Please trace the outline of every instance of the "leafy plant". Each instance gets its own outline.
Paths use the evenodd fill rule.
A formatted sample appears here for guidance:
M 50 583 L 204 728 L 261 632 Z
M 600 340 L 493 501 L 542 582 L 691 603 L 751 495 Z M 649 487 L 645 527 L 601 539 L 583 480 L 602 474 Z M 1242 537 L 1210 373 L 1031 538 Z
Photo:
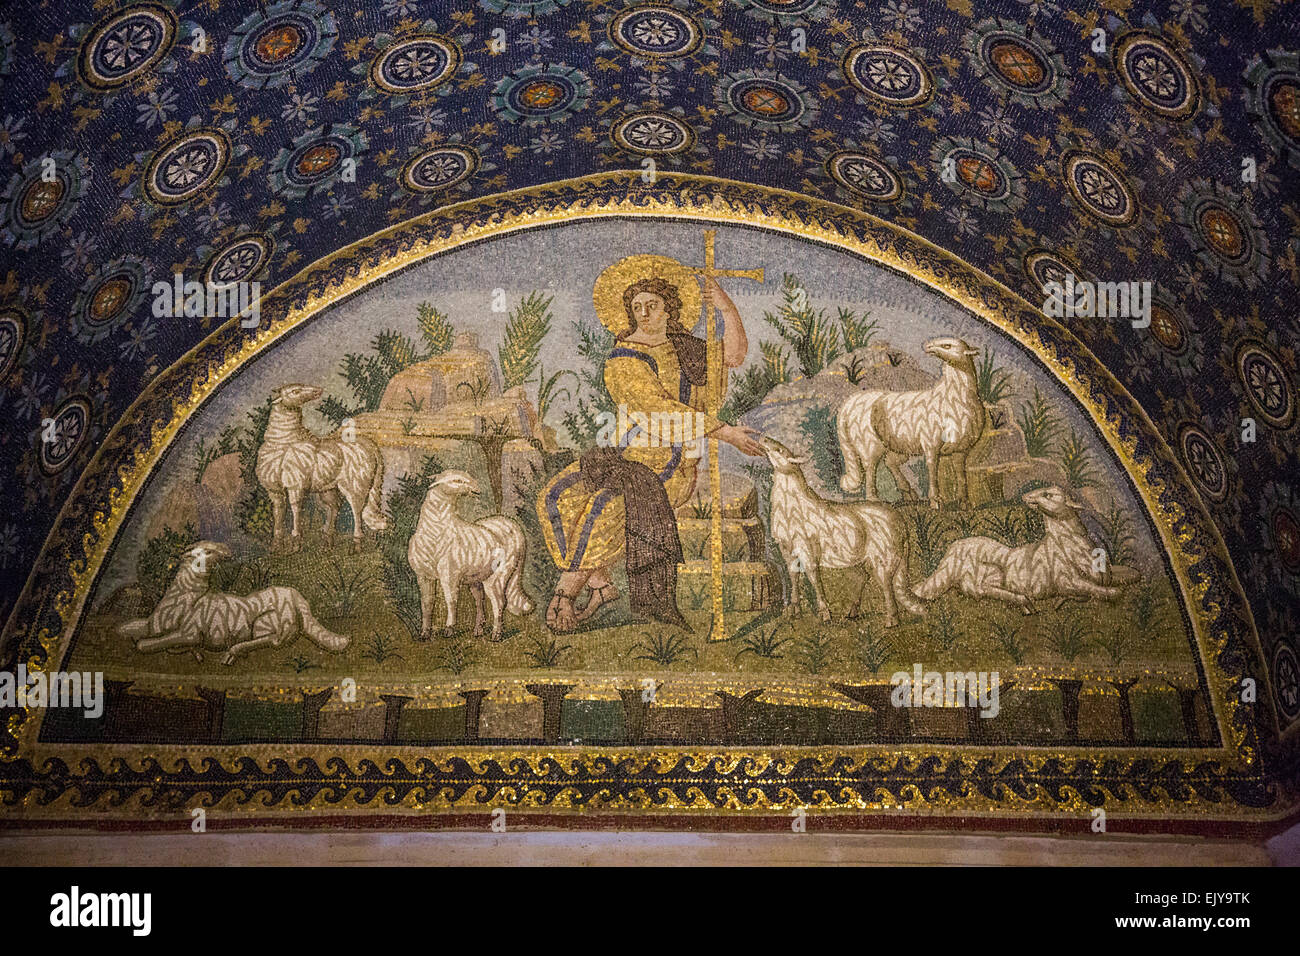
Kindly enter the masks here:
M 404 404 L 407 409 L 417 414 L 422 411 L 425 400 L 423 397 L 417 397 L 409 386 L 406 390 L 408 397 Z
M 785 347 L 773 342 L 760 342 L 760 351 L 763 361 L 763 370 L 767 378 L 773 386 L 790 381 L 792 374 L 789 363 L 790 356 Z
M 750 553 L 750 548 L 748 540 L 741 539 L 728 546 L 724 540 L 724 546 L 723 559 L 725 563 L 740 563 L 748 560 Z
M 833 324 L 824 309 L 814 310 L 810 303 L 808 293 L 795 275 L 787 273 L 783 278 L 783 302 L 777 313 L 765 312 L 764 319 L 789 345 L 800 364 L 802 374 L 807 377 L 814 376 L 840 355 L 839 329 Z
M 1036 385 L 1033 400 L 1022 405 L 1019 412 L 1018 422 L 1025 439 L 1028 454 L 1032 457 L 1044 457 L 1049 456 L 1063 426 L 1059 417 Z
M 704 607 L 705 601 L 709 594 L 709 582 L 702 581 L 697 584 L 686 584 L 682 586 L 685 599 L 685 606 L 691 610 L 698 610 Z
M 586 393 L 575 397 L 574 406 L 562 419 L 564 427 L 576 444 L 587 446 L 600 427 L 596 417 L 600 412 L 613 413 L 616 409 L 604 383 L 603 369 L 606 359 L 616 340 L 614 334 L 597 323 L 582 320 L 572 323 L 578 338 L 578 353 L 585 362 L 575 370 Z
M 473 382 L 465 381 L 457 383 L 454 391 L 458 396 L 463 389 L 468 393 L 469 399 L 476 407 L 482 405 L 491 392 L 491 381 L 480 373 Z
M 1155 626 L 1163 617 L 1165 610 L 1165 604 L 1153 582 L 1145 582 L 1136 592 L 1133 599 L 1133 619 L 1139 630 L 1148 635 L 1153 635 L 1156 630 Z
M 563 415 L 562 424 L 573 442 L 584 447 L 591 443 L 600 428 L 600 422 L 596 416 L 604 410 L 580 395 L 575 401 L 573 408 Z
M 729 385 L 727 397 L 719 412 L 719 418 L 733 425 L 743 415 L 760 405 L 777 385 L 790 381 L 789 354 L 782 345 L 764 341 L 759 343 L 761 362 L 751 363 L 742 373 L 733 375 Z
M 549 309 L 554 297 L 545 297 L 535 290 L 508 314 L 505 337 L 497 352 L 503 381 L 503 388 L 507 390 L 524 383 L 531 378 L 536 369 L 541 346 L 551 327 L 551 314 Z
M 838 482 L 845 466 L 836 433 L 835 415 L 827 405 L 813 405 L 805 413 L 799 424 L 800 429 L 809 440 L 812 462 L 823 485 L 830 489 L 838 489 Z
M 698 660 L 698 651 L 690 646 L 688 636 L 680 632 L 673 634 L 642 632 L 642 640 L 632 646 L 631 651 L 643 651 L 633 659 L 651 661 L 662 666 L 668 667 L 687 656 L 687 651 Z
M 532 645 L 524 651 L 525 656 L 529 658 L 531 668 L 549 668 L 557 666 L 564 651 L 571 649 L 571 645 L 560 646 L 555 638 L 547 639 L 540 635 L 536 635 L 533 639 Z
M 188 523 L 180 531 L 165 526 L 160 534 L 149 539 L 137 558 L 136 567 L 137 582 L 148 605 L 153 606 L 160 600 L 178 570 L 182 553 L 194 544 L 197 536 L 193 525 Z
M 1000 514 L 990 514 L 984 518 L 984 527 L 990 536 L 1011 547 L 1015 547 L 1029 540 L 1028 531 L 1028 520 L 1024 510 L 1012 508 Z
M 1132 631 L 1124 627 L 1110 627 L 1103 632 L 1099 632 L 1093 643 L 1104 651 L 1112 664 L 1118 666 L 1126 658 L 1134 643 Z
M 209 579 L 213 588 L 217 591 L 242 595 L 246 595 L 269 586 L 275 577 L 274 572 L 260 561 L 243 562 L 237 561 L 224 561 L 216 564 L 211 570 Z
M 572 399 L 572 393 L 566 388 L 561 388 L 559 384 L 566 375 L 572 377 L 577 384 L 579 381 L 577 374 L 571 370 L 563 369 L 555 373 L 548 378 L 545 374 L 543 367 L 539 365 L 536 382 L 538 386 L 537 401 L 537 412 L 539 420 L 544 420 L 551 406 L 563 395 L 563 400 L 568 401 Z
M 372 343 L 372 347 L 390 376 L 421 360 L 424 356 L 410 337 L 394 329 L 384 329 L 377 333 Z
M 692 516 L 697 519 L 709 519 L 712 515 L 712 504 L 711 500 L 706 500 L 698 493 L 690 503 Z
M 960 636 L 955 615 L 951 608 L 945 604 L 936 604 L 927 618 L 927 630 L 930 637 L 935 642 L 945 651 L 951 649 Z
M 201 437 L 198 442 L 194 452 L 194 484 L 199 484 L 202 480 L 207 468 L 217 459 L 225 455 L 239 450 L 240 430 L 238 426 L 227 426 L 220 433 L 216 442 L 211 446 L 207 446 Z
M 321 665 L 308 659 L 300 654 L 286 660 L 294 669 L 297 674 L 312 669 L 319 669 Z
M 1090 638 L 1097 634 L 1094 630 L 1086 626 L 1077 615 L 1072 615 L 1050 631 L 1049 644 L 1067 662 L 1073 661 L 1083 652 Z
M 778 639 L 776 635 L 783 628 L 788 626 L 789 622 L 780 621 L 767 630 L 757 629 L 745 638 L 743 647 L 735 656 L 736 661 L 746 653 L 752 653 L 758 657 L 769 659 L 777 659 L 785 656 L 780 653 L 780 649 L 793 639 L 788 637 Z
M 443 643 L 434 657 L 435 669 L 446 670 L 455 675 L 459 675 L 480 660 L 481 652 L 476 642 L 462 638 L 458 638 L 450 642 Z
M 431 358 L 445 353 L 451 349 L 454 343 L 454 330 L 450 323 L 448 315 L 440 312 L 431 303 L 423 302 L 417 306 L 417 321 L 425 347 L 423 359 Z
M 353 402 L 350 406 L 334 396 L 326 396 L 316 405 L 320 412 L 337 426 L 347 419 L 364 412 L 377 410 L 388 385 L 394 375 L 413 364 L 447 352 L 453 345 L 454 331 L 446 315 L 427 302 L 417 305 L 417 321 L 421 339 L 419 343 L 395 329 L 382 329 L 371 342 L 372 353 L 346 353 L 341 362 L 340 373 L 353 396 Z
M 963 511 L 957 513 L 952 516 L 953 523 L 957 531 L 957 537 L 961 538 L 976 536 L 977 516 L 969 511 Z
M 1133 547 L 1136 540 L 1133 523 L 1127 513 L 1116 505 L 1112 504 L 1105 514 L 1101 515 L 1101 542 L 1107 554 L 1109 564 L 1128 565 L 1134 560 L 1135 553 Z
M 1001 366 L 995 365 L 994 354 L 989 348 L 985 346 L 981 360 L 976 369 L 977 391 L 980 398 L 984 403 L 990 405 L 995 404 L 1009 393 L 1011 385 L 1011 375 Z
M 860 318 L 854 310 L 839 307 L 838 314 L 841 334 L 845 352 L 851 352 L 868 347 L 871 341 L 880 332 L 879 321 L 870 317 L 870 311 L 864 311 Z
M 256 463 L 258 451 L 264 439 L 271 411 L 271 401 L 269 397 L 247 414 L 249 422 L 241 432 L 238 447 L 244 491 L 236 508 L 236 520 L 240 528 L 251 536 L 266 539 L 271 537 L 273 529 L 272 509 L 269 496 L 256 476 Z
M 328 605 L 340 616 L 350 616 L 359 602 L 374 593 L 379 582 L 374 573 L 363 566 L 348 569 L 335 557 L 330 563 L 329 570 L 326 574 L 326 592 L 329 601 Z
M 855 644 L 858 659 L 870 674 L 876 674 L 884 664 L 894 649 L 893 641 L 887 637 L 880 636 L 869 626 L 865 625 L 858 628 Z
M 850 384 L 857 384 L 866 373 L 867 367 L 861 356 L 855 354 L 844 364 L 845 377 Z
M 1021 628 L 1005 621 L 993 620 L 992 625 L 995 638 L 1000 646 L 1013 662 L 1018 665 L 1023 663 L 1028 647 L 1018 639 Z
M 371 637 L 366 643 L 366 648 L 360 656 L 380 664 L 388 660 L 404 660 L 403 656 L 395 651 L 396 641 L 379 632 L 374 632 Z
M 1077 488 L 1100 485 L 1100 480 L 1092 454 L 1085 446 L 1083 437 L 1075 430 L 1071 428 L 1069 438 L 1062 443 L 1057 453 L 1057 459 L 1062 466 L 1071 485 Z
M 831 658 L 833 646 L 832 639 L 826 630 L 819 628 L 804 635 L 797 641 L 793 654 L 795 660 L 805 672 L 812 674 L 822 673 Z
M 945 544 L 941 526 L 941 520 L 937 513 L 927 507 L 911 510 L 911 518 L 916 544 L 917 552 L 921 558 L 924 573 L 927 577 L 934 573 L 943 555 Z

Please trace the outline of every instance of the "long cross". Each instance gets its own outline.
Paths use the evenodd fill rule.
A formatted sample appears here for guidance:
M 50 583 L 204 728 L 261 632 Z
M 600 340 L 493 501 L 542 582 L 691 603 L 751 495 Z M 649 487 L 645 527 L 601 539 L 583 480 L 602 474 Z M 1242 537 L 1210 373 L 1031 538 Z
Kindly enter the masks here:
M 705 263 L 702 269 L 691 269 L 693 273 L 705 279 L 706 323 L 706 412 L 715 417 L 720 410 L 726 385 L 722 343 L 716 336 L 715 308 L 707 283 L 709 278 L 730 277 L 751 279 L 760 283 L 764 281 L 764 270 L 722 270 L 715 268 L 715 246 L 716 230 L 704 230 Z M 709 438 L 708 445 L 711 503 L 710 562 L 712 602 L 712 625 L 708 641 L 723 641 L 727 639 L 723 607 L 722 493 L 719 458 L 719 442 Z

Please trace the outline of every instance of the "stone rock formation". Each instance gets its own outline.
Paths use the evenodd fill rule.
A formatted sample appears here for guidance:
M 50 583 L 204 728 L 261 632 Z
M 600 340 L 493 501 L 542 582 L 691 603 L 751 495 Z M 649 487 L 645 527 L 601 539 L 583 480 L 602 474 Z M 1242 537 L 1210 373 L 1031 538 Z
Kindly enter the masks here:
M 414 364 L 392 376 L 377 410 L 355 416 L 356 431 L 379 444 L 387 472 L 396 475 L 416 470 L 426 455 L 437 455 L 447 468 L 468 456 L 480 455 L 491 481 L 496 503 L 503 500 L 503 451 L 510 446 L 514 457 L 510 464 L 519 465 L 517 442 L 540 443 L 547 451 L 556 448 L 554 430 L 541 425 L 538 414 L 520 386 L 502 393 L 500 376 L 491 354 L 480 347 L 474 333 L 459 333 L 449 352 Z

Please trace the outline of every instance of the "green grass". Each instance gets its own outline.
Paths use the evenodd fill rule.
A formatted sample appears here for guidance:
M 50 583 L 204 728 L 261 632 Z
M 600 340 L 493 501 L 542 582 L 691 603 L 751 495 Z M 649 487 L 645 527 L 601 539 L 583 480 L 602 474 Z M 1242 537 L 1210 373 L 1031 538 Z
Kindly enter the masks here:
M 995 354 L 985 346 L 982 357 L 976 368 L 977 393 L 980 399 L 986 404 L 992 405 L 1000 401 L 1010 393 L 1011 385 L 1011 375 L 995 362 Z
M 1061 420 L 1041 391 L 1035 386 L 1033 400 L 1021 406 L 1017 420 L 1025 439 L 1028 454 L 1033 457 L 1046 457 L 1052 452 L 1063 426 Z
M 882 598 L 874 582 L 867 585 L 861 619 L 849 621 L 842 617 L 855 600 L 863 577 L 858 570 L 823 570 L 822 581 L 835 619 L 825 625 L 806 602 L 803 614 L 781 619 L 779 606 L 761 613 L 734 609 L 727 617 L 732 639 L 714 644 L 705 640 L 711 617 L 707 575 L 680 575 L 678 604 L 691 629 L 673 638 L 646 638 L 660 630 L 616 616 L 569 635 L 553 635 L 542 622 L 550 591 L 525 578 L 538 610 L 524 617 L 506 614 L 506 640 L 496 644 L 468 634 L 476 610 L 468 587 L 458 597 L 458 635 L 416 643 L 405 619 L 419 629 L 418 594 L 394 602 L 390 590 L 407 586 L 394 575 L 403 568 L 409 529 L 378 541 L 371 536 L 357 555 L 346 538 L 329 545 L 319 530 L 308 531 L 300 549 L 294 553 L 242 552 L 238 563 L 218 567 L 222 586 L 235 593 L 248 593 L 274 583 L 299 589 L 324 627 L 353 638 L 348 648 L 337 654 L 318 649 L 302 638 L 277 652 L 255 651 L 226 668 L 215 653 L 198 662 L 189 655 L 143 655 L 113 631 L 127 613 L 90 612 L 65 668 L 103 670 L 109 679 L 144 680 L 155 674 L 182 683 L 201 680 L 205 686 L 239 686 L 295 679 L 299 663 L 320 685 L 348 677 L 393 683 L 508 677 L 535 679 L 539 667 L 556 672 L 637 676 L 652 666 L 669 666 L 678 674 L 754 675 L 765 679 L 858 681 L 920 662 L 932 669 L 994 669 L 1018 664 L 1097 671 L 1111 666 L 1117 649 L 1125 667 L 1192 660 L 1173 589 L 1163 577 L 1154 577 L 1112 604 L 1044 606 L 1028 617 L 1003 602 L 971 599 L 953 592 L 929 606 L 925 617 L 905 616 L 901 626 L 885 628 Z M 921 504 L 903 512 L 924 512 L 931 539 L 939 543 L 957 532 L 957 516 L 935 515 Z M 341 573 L 345 580 L 383 582 L 331 600 L 330 577 Z M 388 512 L 400 520 L 413 521 L 411 506 L 421 495 L 418 474 L 407 490 L 408 503 Z M 908 580 L 921 580 L 924 559 L 913 543 Z M 999 522 L 1020 505 L 978 509 L 980 515 Z M 733 596 L 749 588 L 739 579 L 728 582 L 728 604 L 746 607 Z M 440 597 L 433 612 L 439 630 L 445 613 Z M 157 547 L 154 554 L 166 559 L 166 548 Z
M 815 309 L 811 303 L 811 298 L 798 277 L 792 274 L 784 274 L 782 289 L 783 303 L 776 312 L 764 312 L 764 319 L 788 345 L 799 363 L 802 374 L 806 377 L 814 376 L 841 354 L 840 330 L 823 309 Z
M 390 660 L 403 660 L 404 656 L 396 651 L 397 640 L 389 635 L 375 632 L 367 642 L 362 655 L 366 659 L 371 660 L 378 664 L 382 664 Z
M 1064 470 L 1070 484 L 1076 488 L 1100 485 L 1101 479 L 1095 461 L 1082 436 L 1071 428 L 1068 438 L 1061 442 L 1056 452 L 1057 459 Z
M 541 669 L 546 668 L 554 668 L 558 665 L 565 652 L 572 649 L 572 645 L 565 644 L 561 646 L 555 637 L 548 638 L 539 634 L 533 636 L 529 645 L 524 652 L 532 667 Z
M 1133 546 L 1137 541 L 1132 520 L 1126 512 L 1113 504 L 1101 517 L 1101 542 L 1107 554 L 1109 563 L 1119 565 L 1130 565 L 1134 559 L 1135 554 Z
M 648 661 L 667 667 L 686 659 L 688 655 L 698 659 L 698 653 L 690 644 L 690 637 L 680 632 L 673 634 L 642 632 L 642 640 L 633 646 L 631 650 L 639 650 L 643 653 L 634 655 L 634 659 Z
M 742 648 L 735 654 L 737 659 L 747 653 L 770 660 L 784 657 L 780 650 L 793 639 L 789 637 L 777 637 L 778 633 L 783 629 L 788 628 L 788 622 L 780 622 L 765 630 L 758 630 L 744 639 Z
M 1027 647 L 1019 638 L 1021 627 L 1004 621 L 996 620 L 992 622 L 993 634 L 999 646 L 1016 665 L 1022 664 L 1026 658 Z
M 1049 644 L 1065 661 L 1072 662 L 1081 656 L 1092 638 L 1098 634 L 1097 630 L 1089 626 L 1079 617 L 1072 614 L 1050 633 Z
M 856 628 L 855 650 L 857 659 L 867 673 L 876 674 L 889 658 L 895 646 L 894 641 L 882 635 L 877 628 L 867 625 Z
M 797 640 L 792 656 L 802 669 L 809 674 L 819 674 L 826 670 L 832 659 L 834 650 L 834 641 L 827 630 L 818 629 L 803 635 Z

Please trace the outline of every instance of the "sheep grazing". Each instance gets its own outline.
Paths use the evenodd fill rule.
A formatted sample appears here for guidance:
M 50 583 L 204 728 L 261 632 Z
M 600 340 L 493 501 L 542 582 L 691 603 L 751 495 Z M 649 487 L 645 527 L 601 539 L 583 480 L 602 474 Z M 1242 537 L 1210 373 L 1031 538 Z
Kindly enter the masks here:
M 928 474 L 928 495 L 932 508 L 939 509 L 939 456 L 952 455 L 957 460 L 957 499 L 966 502 L 966 455 L 982 434 L 985 424 L 985 411 L 978 393 L 973 356 L 979 352 L 956 337 L 942 337 L 925 342 L 924 351 L 944 362 L 940 382 L 928 389 L 904 392 L 868 390 L 847 397 L 838 410 L 837 432 L 846 468 L 840 482 L 841 490 L 852 494 L 866 484 L 867 498 L 877 500 L 876 469 L 882 456 L 904 497 L 913 497 L 912 487 L 900 466 L 912 456 L 924 455 Z
M 309 492 L 317 494 L 325 512 L 324 533 L 332 538 L 341 495 L 352 509 L 354 546 L 359 547 L 363 534 L 363 524 L 376 532 L 388 527 L 380 505 L 384 471 L 382 457 L 374 441 L 344 431 L 332 436 L 318 436 L 303 425 L 302 406 L 321 397 L 321 388 L 299 384 L 284 384 L 271 391 L 271 409 L 266 431 L 257 455 L 254 474 L 271 499 L 274 541 L 278 546 L 284 535 L 284 510 L 286 498 L 292 521 L 290 536 L 295 542 L 301 537 L 300 508 L 304 496 Z
M 457 598 L 461 584 L 471 585 L 476 601 L 475 637 L 483 635 L 483 603 L 485 592 L 492 616 L 491 641 L 503 640 L 503 608 L 519 616 L 531 612 L 534 606 L 521 586 L 521 576 L 527 550 L 523 529 L 514 521 L 498 514 L 470 523 L 456 516 L 456 502 L 462 495 L 480 492 L 472 477 L 461 471 L 446 471 L 437 475 L 429 488 L 408 547 L 408 560 L 419 586 L 423 626 L 418 641 L 431 639 L 435 581 L 439 586 L 448 612 L 443 637 L 451 637 L 455 627 Z
M 1044 516 L 1045 534 L 1040 540 L 1012 548 L 990 538 L 977 536 L 960 539 L 949 547 L 933 575 L 913 588 L 916 596 L 929 601 L 956 587 L 970 597 L 991 597 L 1019 605 L 1025 614 L 1032 613 L 1034 600 L 1057 597 L 1065 599 L 1118 599 L 1124 586 L 1136 582 L 1141 576 L 1135 569 L 1113 564 L 1104 573 L 1094 570 L 1095 547 L 1077 513 L 1083 507 L 1055 485 L 1025 493 L 1021 500 Z
M 913 597 L 907 582 L 907 536 L 896 513 L 887 504 L 868 502 L 833 502 L 823 499 L 809 487 L 800 467 L 807 459 L 796 457 L 785 446 L 766 436 L 760 441 L 774 470 L 770 504 L 771 533 L 791 574 L 792 605 L 787 606 L 787 613 L 799 613 L 801 602 L 798 572 L 806 574 L 813 587 L 820 618 L 828 622 L 832 617 L 822 586 L 819 570 L 869 566 L 884 596 L 886 627 L 898 625 L 898 605 L 913 613 L 921 613 L 925 607 Z M 857 617 L 865 592 L 867 581 L 865 577 L 849 617 Z

